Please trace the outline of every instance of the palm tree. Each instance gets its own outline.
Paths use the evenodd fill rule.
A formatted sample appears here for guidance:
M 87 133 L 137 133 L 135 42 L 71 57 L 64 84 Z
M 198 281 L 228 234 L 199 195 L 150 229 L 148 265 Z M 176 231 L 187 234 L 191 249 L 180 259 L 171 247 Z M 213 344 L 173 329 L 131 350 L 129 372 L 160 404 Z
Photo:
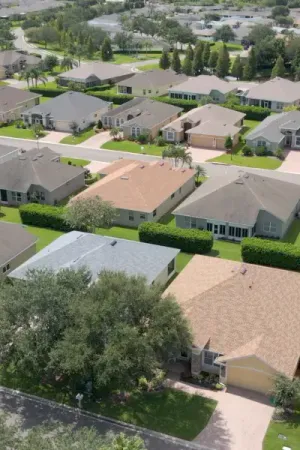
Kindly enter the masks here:
M 192 161 L 192 156 L 191 152 L 188 152 L 185 148 L 184 151 L 181 157 L 182 165 L 187 164 L 188 164 L 190 168 L 192 164 L 193 159 Z
M 42 70 L 37 68 L 32 68 L 34 69 L 31 69 L 32 78 L 35 82 L 35 86 L 37 87 L 38 81 L 41 81 L 45 85 L 48 80 L 47 76 L 44 74 Z
M 74 67 L 78 67 L 78 62 L 71 57 L 69 56 L 65 56 L 61 61 L 60 65 L 62 70 L 63 69 L 70 70 L 74 68 Z
M 20 76 L 19 77 L 20 80 L 26 80 L 28 88 L 29 90 L 30 84 L 30 79 L 33 85 L 33 81 L 32 70 L 28 70 L 28 69 L 26 70 L 21 72 Z
M 202 184 L 201 183 L 199 179 L 206 176 L 206 171 L 202 166 L 198 165 L 195 167 L 195 171 L 196 185 Z
M 113 127 L 110 131 L 110 136 L 114 139 L 112 140 L 117 140 L 118 135 L 119 137 L 120 129 L 116 127 Z

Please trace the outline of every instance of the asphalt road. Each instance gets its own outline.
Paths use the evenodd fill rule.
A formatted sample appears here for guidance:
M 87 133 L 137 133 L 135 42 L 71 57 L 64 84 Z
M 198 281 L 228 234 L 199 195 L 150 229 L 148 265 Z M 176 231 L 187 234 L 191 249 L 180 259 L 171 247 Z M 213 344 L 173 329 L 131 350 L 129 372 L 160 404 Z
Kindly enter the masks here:
M 15 422 L 20 418 L 23 430 L 29 429 L 46 421 L 58 421 L 67 424 L 72 424 L 78 427 L 94 427 L 102 436 L 109 431 L 116 433 L 122 432 L 129 435 L 135 435 L 137 432 L 128 427 L 106 420 L 93 418 L 86 416 L 76 409 L 67 410 L 59 406 L 48 405 L 46 402 L 40 402 L 36 400 L 27 398 L 19 394 L 12 395 L 4 392 L 0 389 L 0 411 L 6 412 L 12 415 L 11 421 Z M 139 433 L 146 443 L 147 450 L 185 450 L 189 449 L 208 450 L 214 450 L 208 448 L 177 439 L 158 433 L 153 433 L 141 428 Z

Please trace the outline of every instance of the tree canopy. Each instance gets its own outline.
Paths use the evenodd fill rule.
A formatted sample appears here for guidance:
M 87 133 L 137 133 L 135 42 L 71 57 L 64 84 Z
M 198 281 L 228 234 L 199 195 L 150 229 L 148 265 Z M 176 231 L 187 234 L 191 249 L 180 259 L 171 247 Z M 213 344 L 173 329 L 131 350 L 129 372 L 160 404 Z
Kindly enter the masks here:
M 235 34 L 231 27 L 228 25 L 223 25 L 223 26 L 217 29 L 215 34 L 214 36 L 214 40 L 217 41 L 221 41 L 225 43 L 228 43 L 229 41 L 233 41 L 235 37 Z

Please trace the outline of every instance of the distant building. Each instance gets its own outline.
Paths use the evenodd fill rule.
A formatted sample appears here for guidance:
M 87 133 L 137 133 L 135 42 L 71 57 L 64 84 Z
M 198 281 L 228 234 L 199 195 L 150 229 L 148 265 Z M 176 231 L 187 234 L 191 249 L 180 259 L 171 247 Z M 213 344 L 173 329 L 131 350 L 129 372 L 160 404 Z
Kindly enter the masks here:
M 6 50 L 0 52 L 0 79 L 10 78 L 14 73 L 24 71 L 22 70 L 30 69 L 37 66 L 40 62 L 42 58 L 32 55 L 24 54 L 14 50 Z
M 19 89 L 9 86 L 0 86 L 0 122 L 9 122 L 14 121 L 21 118 L 22 111 L 39 104 L 41 95 L 39 94 L 33 93 L 27 90 Z

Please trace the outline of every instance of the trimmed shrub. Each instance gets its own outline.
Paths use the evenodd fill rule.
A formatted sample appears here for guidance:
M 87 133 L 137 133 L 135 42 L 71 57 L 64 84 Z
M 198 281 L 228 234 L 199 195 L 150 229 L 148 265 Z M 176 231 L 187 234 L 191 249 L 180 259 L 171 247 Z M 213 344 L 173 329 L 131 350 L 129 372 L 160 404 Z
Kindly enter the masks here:
M 204 230 L 190 229 L 186 229 L 171 227 L 170 226 L 157 223 L 145 222 L 139 225 L 139 237 L 141 242 L 143 242 L 177 248 L 185 252 L 190 253 L 206 254 L 211 251 L 213 244 L 213 237 L 211 232 Z
M 66 92 L 67 90 L 68 89 L 58 88 L 51 88 L 53 89 L 40 87 L 32 87 L 28 90 L 31 92 L 38 94 L 40 94 L 46 97 L 50 97 L 53 98 Z
M 86 88 L 84 88 L 84 92 L 105 91 L 111 89 L 111 86 L 109 84 L 105 84 L 105 85 L 94 86 Z
M 267 108 L 264 108 L 255 106 L 243 105 L 239 105 L 230 103 L 226 103 L 221 105 L 223 107 L 238 111 L 246 114 L 245 118 L 249 120 L 254 120 L 261 121 L 263 120 L 271 114 L 271 110 Z
M 90 185 L 94 183 L 99 180 L 98 174 L 92 174 L 90 177 L 85 179 L 85 184 L 89 186 Z
M 71 228 L 65 223 L 63 215 L 64 215 L 64 207 L 59 207 L 34 203 L 28 203 L 20 206 L 19 210 L 22 222 L 27 225 L 45 228 L 50 228 L 56 230 L 67 232 L 67 231 L 71 231 Z
M 243 149 L 242 147 L 242 152 L 244 156 L 248 156 L 249 157 L 253 156 L 254 153 L 251 147 L 247 145 L 244 145 Z
M 260 146 L 255 148 L 255 152 L 256 156 L 267 156 L 268 154 L 268 150 L 264 147 Z
M 162 147 L 166 145 L 166 142 L 162 136 L 160 135 L 161 136 L 157 136 L 154 140 L 155 145 L 160 146 L 158 147 Z
M 241 247 L 242 260 L 248 263 L 258 264 L 292 270 L 300 270 L 300 248 L 292 244 L 272 240 L 257 238 L 246 238 L 242 240 Z
M 149 140 L 149 135 L 147 134 L 141 134 L 137 137 L 137 141 L 141 144 L 147 144 Z
M 85 93 L 88 95 L 91 95 L 106 101 L 111 102 L 112 102 L 119 105 L 123 104 L 134 98 L 134 96 L 125 94 L 114 94 L 110 92 L 105 91 L 99 92 L 100 91 L 93 92 L 95 91 L 90 91 Z
M 184 112 L 186 112 L 190 111 L 190 110 L 198 107 L 198 102 L 194 100 L 186 100 L 169 98 L 168 96 L 163 96 L 161 97 L 154 97 L 152 98 L 153 100 L 165 103 L 182 108 L 183 108 Z
M 280 160 L 282 161 L 286 158 L 285 157 L 283 149 L 279 148 L 277 148 L 275 152 L 274 151 L 274 155 Z

